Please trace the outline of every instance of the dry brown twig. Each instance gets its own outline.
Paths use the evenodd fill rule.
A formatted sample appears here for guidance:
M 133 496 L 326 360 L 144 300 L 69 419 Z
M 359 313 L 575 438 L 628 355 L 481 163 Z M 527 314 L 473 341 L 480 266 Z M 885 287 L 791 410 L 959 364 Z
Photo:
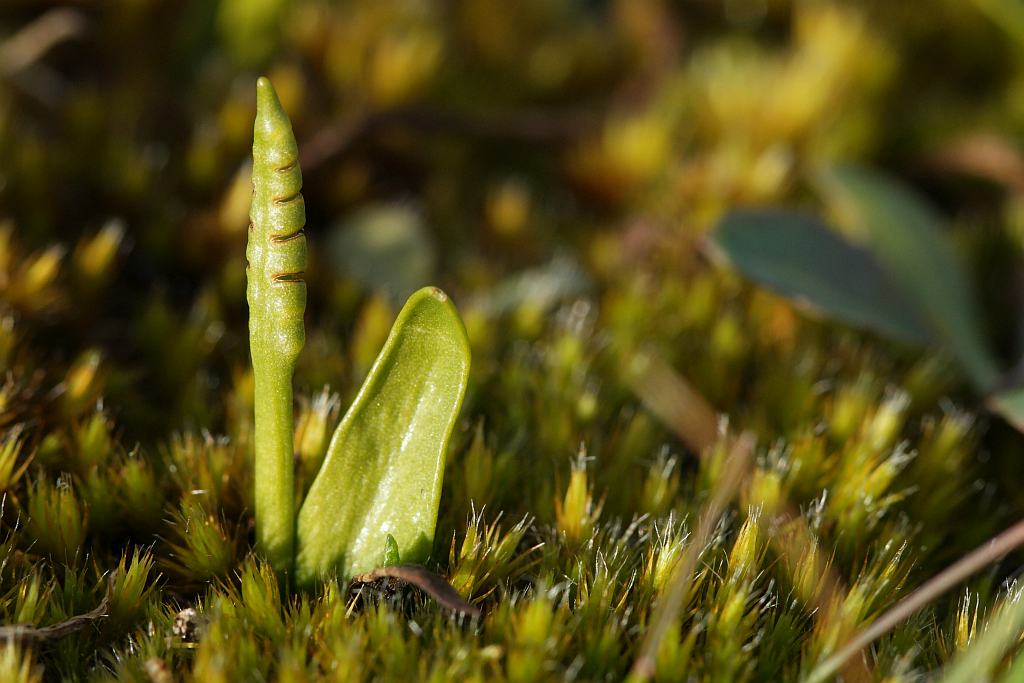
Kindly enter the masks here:
M 437 602 L 448 609 L 472 617 L 481 615 L 481 610 L 465 601 L 443 578 L 418 565 L 395 565 L 375 569 L 370 572 L 353 577 L 352 583 L 370 583 L 383 578 L 393 578 L 415 586 L 429 595 Z
M 403 128 L 434 136 L 443 135 L 457 137 L 501 139 L 530 144 L 561 144 L 575 140 L 597 130 L 597 118 L 578 112 L 548 111 L 522 111 L 506 113 L 476 114 L 419 107 L 409 107 L 357 114 L 346 120 L 323 128 L 299 149 L 299 163 L 307 173 L 332 159 L 342 155 L 359 141 L 382 130 L 393 128 Z
M 638 353 L 630 365 L 627 381 L 645 406 L 671 429 L 690 448 L 701 458 L 717 443 L 721 417 L 702 395 L 660 357 L 652 353 Z M 662 607 L 652 620 L 652 625 L 631 671 L 630 680 L 646 681 L 654 674 L 654 659 L 661 639 L 685 602 L 696 563 L 727 505 L 749 479 L 752 465 L 753 437 L 743 433 L 735 444 L 726 465 L 726 472 L 712 499 L 701 512 L 699 526 L 693 541 L 678 562 L 670 592 L 663 600 Z M 842 580 L 818 553 L 809 552 L 817 542 L 802 516 L 785 500 L 781 500 L 772 512 L 770 541 L 782 557 L 814 557 L 820 589 L 808 599 L 819 618 L 820 628 L 837 614 L 833 607 L 845 601 L 846 591 Z M 844 672 L 850 681 L 871 681 L 871 671 L 864 660 L 851 660 L 844 665 Z M 677 580 L 686 585 L 675 586 Z
M 1019 147 L 1011 140 L 1004 136 L 989 132 L 975 132 L 956 139 L 944 145 L 926 161 L 941 171 L 949 171 L 985 179 L 1002 186 L 1014 192 L 1024 192 L 1024 155 Z
M 662 597 L 651 619 L 647 634 L 641 646 L 640 653 L 634 663 L 629 676 L 630 681 L 647 681 L 655 672 L 655 659 L 661 642 L 674 621 L 687 603 L 697 562 L 707 546 L 725 511 L 748 473 L 754 446 L 754 438 L 748 433 L 743 433 L 737 439 L 726 462 L 723 474 L 710 499 L 701 511 L 693 538 L 677 562 L 668 585 L 668 590 Z
M 918 588 L 883 614 L 866 628 L 852 637 L 846 645 L 814 670 L 808 677 L 806 683 L 814 683 L 826 680 L 842 667 L 845 662 L 853 657 L 878 638 L 887 633 L 928 604 L 976 572 L 1024 544 L 1024 519 L 965 556 Z
M 0 627 L 0 642 L 35 643 L 44 642 L 59 639 L 78 631 L 100 619 L 107 617 L 110 603 L 110 595 L 109 591 L 95 609 L 80 615 L 73 616 L 66 620 L 55 625 L 40 627 L 22 624 L 9 625 Z
M 22 28 L 15 34 L 0 43 L 0 73 L 10 75 L 18 72 L 35 63 L 59 43 L 83 34 L 88 24 L 82 12 L 68 8 L 55 8 L 46 12 Z

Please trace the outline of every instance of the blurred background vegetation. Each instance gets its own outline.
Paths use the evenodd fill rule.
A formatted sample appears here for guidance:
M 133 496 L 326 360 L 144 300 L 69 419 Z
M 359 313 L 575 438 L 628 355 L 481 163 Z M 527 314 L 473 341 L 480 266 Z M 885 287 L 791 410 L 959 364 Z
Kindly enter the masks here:
M 298 464 L 308 486 L 335 421 L 368 370 L 404 297 L 424 283 L 444 287 L 464 315 L 475 356 L 469 397 L 451 450 L 434 565 L 467 595 L 494 607 L 493 630 L 464 635 L 420 602 L 429 643 L 379 631 L 371 614 L 329 644 L 333 661 L 404 638 L 405 658 L 365 661 L 364 676 L 490 675 L 618 680 L 630 664 L 670 550 L 721 474 L 714 458 L 697 459 L 628 371 L 641 349 L 664 360 L 735 426 L 759 438 L 755 482 L 717 534 L 702 587 L 677 627 L 674 671 L 708 680 L 793 679 L 902 594 L 1005 525 L 1024 510 L 1019 481 L 1020 436 L 983 413 L 950 362 L 810 317 L 709 262 L 704 238 L 728 208 L 773 205 L 836 214 L 813 190 L 812 175 L 837 161 L 858 161 L 899 175 L 940 209 L 978 287 L 987 329 L 1007 367 L 1024 348 L 1024 12 L 1014 0 L 720 0 L 104 0 L 69 2 L 4 1 L 0 7 L 0 404 L 0 470 L 10 563 L 0 563 L 0 608 L 7 622 L 51 623 L 98 604 L 105 573 L 141 552 L 149 588 L 102 629 L 37 652 L 51 677 L 141 676 L 150 655 L 199 680 L 326 668 L 317 654 L 290 659 L 276 649 L 301 618 L 240 615 L 224 606 L 262 576 L 248 549 L 252 485 L 246 461 L 251 427 L 244 265 L 256 77 L 270 76 L 294 124 L 304 176 L 310 250 L 307 346 L 298 364 Z M 968 644 L 970 629 L 1016 569 L 1012 558 L 891 637 L 872 656 L 879 678 L 935 669 Z M 833 621 L 812 618 L 813 573 L 748 546 L 783 495 L 800 509 L 855 601 Z M 174 615 L 199 597 L 209 606 L 223 658 L 161 646 Z M 250 652 L 236 635 L 273 645 Z M 35 603 L 18 586 L 37 581 Z
M 834 3 L 751 0 L 707 2 L 527 0 L 315 2 L 275 0 L 169 3 L 134 0 L 59 4 L 9 1 L 0 16 L 8 36 L 0 53 L 1 205 L 16 271 L 28 254 L 44 255 L 34 276 L 48 285 L 62 262 L 81 272 L 71 284 L 89 304 L 65 306 L 59 320 L 44 297 L 14 292 L 41 322 L 58 322 L 53 348 L 70 357 L 94 346 L 138 373 L 113 379 L 125 411 L 156 414 L 124 415 L 133 437 L 145 439 L 151 427 L 183 423 L 212 426 L 224 415 L 217 391 L 244 352 L 243 248 L 249 196 L 248 164 L 256 75 L 267 72 L 278 86 L 301 143 L 313 254 L 310 317 L 338 333 L 352 326 L 363 295 L 378 292 L 391 304 L 427 281 L 450 288 L 461 301 L 526 268 L 546 268 L 558 284 L 622 286 L 619 270 L 684 271 L 695 241 L 726 208 L 748 204 L 807 203 L 807 173 L 839 159 L 875 161 L 913 180 L 966 228 L 958 234 L 980 264 L 991 318 L 1008 355 L 1018 340 L 1016 291 L 1005 284 L 1022 239 L 1024 172 L 1013 142 L 1024 120 L 1024 85 L 1011 17 L 1000 24 L 999 1 L 930 2 L 928 11 L 881 2 Z M 342 383 L 341 359 L 306 378 L 311 386 Z M 950 174 L 948 164 L 995 166 Z M 1002 183 L 973 181 L 985 171 Z

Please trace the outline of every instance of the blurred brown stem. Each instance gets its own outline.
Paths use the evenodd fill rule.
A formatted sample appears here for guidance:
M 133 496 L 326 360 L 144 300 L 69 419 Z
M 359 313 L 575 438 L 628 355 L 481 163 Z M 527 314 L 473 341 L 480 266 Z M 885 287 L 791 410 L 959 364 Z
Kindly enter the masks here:
M 727 507 L 743 481 L 748 477 L 755 439 L 748 433 L 743 433 L 737 439 L 730 452 L 722 477 L 712 493 L 712 497 L 701 511 L 693 538 L 677 562 L 668 587 L 653 615 L 639 654 L 632 667 L 628 680 L 635 683 L 649 680 L 655 672 L 657 653 L 662 640 L 674 621 L 685 607 L 688 600 L 697 563 Z
M 81 12 L 68 8 L 55 8 L 43 14 L 0 43 L 0 73 L 10 75 L 18 72 L 33 64 L 40 59 L 56 45 L 70 38 L 76 37 L 84 32 L 87 26 L 87 21 Z
M 300 165 L 307 171 L 343 154 L 359 140 L 388 128 L 407 128 L 423 134 L 473 138 L 492 138 L 532 144 L 565 144 L 596 130 L 598 121 L 596 117 L 578 112 L 548 111 L 532 110 L 504 113 L 475 114 L 418 107 L 409 107 L 367 113 L 321 129 L 300 150 Z
M 842 649 L 814 670 L 808 678 L 806 683 L 817 683 L 826 680 L 841 668 L 845 661 L 857 654 L 875 640 L 888 632 L 949 590 L 979 570 L 1024 544 L 1024 520 L 1022 520 L 964 557 L 934 577 L 894 606 L 873 622 L 870 626 L 854 636 Z

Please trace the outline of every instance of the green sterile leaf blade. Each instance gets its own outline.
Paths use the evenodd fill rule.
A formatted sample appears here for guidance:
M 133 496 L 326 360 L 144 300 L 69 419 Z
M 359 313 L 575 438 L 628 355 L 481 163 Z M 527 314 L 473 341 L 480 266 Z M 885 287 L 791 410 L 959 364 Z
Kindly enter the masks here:
M 390 534 L 403 563 L 423 561 L 430 552 L 436 522 L 447 444 L 459 412 L 467 383 L 470 360 L 468 338 L 455 308 L 443 291 L 425 287 L 412 295 L 400 313 L 383 348 L 360 391 L 333 436 L 324 462 L 298 515 L 296 575 L 300 584 L 308 584 L 333 571 L 346 578 L 379 567 Z
M 942 230 L 940 217 L 920 198 L 896 180 L 862 167 L 842 164 L 821 175 L 820 185 L 839 213 L 854 223 L 866 236 L 881 265 L 892 275 L 905 297 L 920 313 L 934 333 L 936 338 L 960 363 L 976 388 L 983 391 L 992 387 L 1000 373 L 981 332 L 980 317 L 976 308 L 969 279 Z
M 850 243 L 812 216 L 784 212 L 747 210 L 729 213 L 719 224 L 713 237 L 715 247 L 742 274 L 774 291 L 848 324 L 868 328 L 901 341 L 923 344 L 930 340 L 929 330 L 913 309 L 897 291 L 891 276 L 880 267 L 870 252 Z

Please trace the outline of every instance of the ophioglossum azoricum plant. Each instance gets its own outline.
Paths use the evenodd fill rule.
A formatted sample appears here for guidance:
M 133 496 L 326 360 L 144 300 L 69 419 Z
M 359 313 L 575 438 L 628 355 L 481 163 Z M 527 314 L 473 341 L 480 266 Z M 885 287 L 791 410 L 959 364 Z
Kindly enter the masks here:
M 422 561 L 430 554 L 437 517 L 447 445 L 465 394 L 469 365 L 469 345 L 462 322 L 447 295 L 431 286 L 415 292 L 403 307 L 378 358 L 332 438 L 325 457 L 296 518 L 293 445 L 292 374 L 304 341 L 303 317 L 306 292 L 302 276 L 306 261 L 305 216 L 296 143 L 288 120 L 267 78 L 259 79 L 253 151 L 253 198 L 247 255 L 251 350 L 255 383 L 255 492 L 257 542 L 278 572 L 293 574 L 300 584 L 307 585 L 332 572 L 347 578 L 386 565 Z
M 258 544 L 279 572 L 290 568 L 293 560 L 295 528 L 294 504 L 292 377 L 296 360 L 304 344 L 304 313 L 307 290 L 302 276 L 306 264 L 305 213 L 297 145 L 288 119 L 269 80 L 261 77 L 257 83 L 257 107 L 253 147 L 253 190 L 247 248 L 248 274 L 247 298 L 250 311 L 250 344 L 255 386 L 255 513 Z

